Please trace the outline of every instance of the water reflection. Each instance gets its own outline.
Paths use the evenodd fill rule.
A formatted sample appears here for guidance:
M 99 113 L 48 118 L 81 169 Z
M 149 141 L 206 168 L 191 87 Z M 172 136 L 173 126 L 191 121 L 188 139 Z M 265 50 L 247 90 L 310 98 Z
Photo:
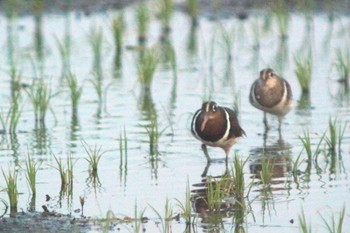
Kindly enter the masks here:
M 192 206 L 201 219 L 201 226 L 204 232 L 223 232 L 226 222 L 232 222 L 234 225 L 234 232 L 245 232 L 245 228 L 244 225 L 247 213 L 247 207 L 246 198 L 242 195 L 240 193 L 235 186 L 235 182 L 239 182 L 228 169 L 226 164 L 225 172 L 219 176 L 207 176 L 206 174 L 210 164 L 209 162 L 205 169 L 206 171 L 202 173 L 201 183 L 193 184 L 193 187 L 191 191 L 191 196 Z M 232 227 L 230 224 L 230 228 L 232 232 Z
M 41 64 L 40 65 L 42 68 L 43 66 L 42 62 L 43 64 L 44 40 L 42 30 L 42 14 L 41 12 L 34 16 L 35 27 L 34 32 L 34 43 L 35 47 L 36 57 Z
M 46 155 L 50 153 L 51 143 L 51 136 L 45 127 L 35 127 L 32 131 L 32 148 L 35 152 L 35 154 L 44 155 Z

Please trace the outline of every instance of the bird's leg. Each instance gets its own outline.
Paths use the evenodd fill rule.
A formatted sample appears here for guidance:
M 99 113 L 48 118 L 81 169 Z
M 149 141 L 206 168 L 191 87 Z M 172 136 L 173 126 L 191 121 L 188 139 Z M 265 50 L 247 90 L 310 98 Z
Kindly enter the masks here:
M 207 177 L 207 173 L 211 163 L 209 162 L 207 162 L 207 163 L 204 170 L 203 171 L 201 175 L 201 177 Z
M 212 162 L 211 161 L 211 159 L 208 153 L 207 148 L 205 144 L 202 144 L 202 147 L 201 147 L 206 157 L 208 163 Z
M 282 138 L 281 131 L 282 117 L 278 117 L 279 127 L 278 125 L 279 138 Z
M 269 124 L 268 126 L 267 115 L 265 111 L 264 113 L 263 122 L 265 126 L 265 129 L 268 130 L 269 130 Z

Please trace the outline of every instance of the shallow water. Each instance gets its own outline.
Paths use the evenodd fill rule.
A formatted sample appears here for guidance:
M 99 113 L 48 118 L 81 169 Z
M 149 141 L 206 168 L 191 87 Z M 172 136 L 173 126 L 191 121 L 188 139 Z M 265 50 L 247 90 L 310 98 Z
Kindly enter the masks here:
M 32 106 L 26 93 L 22 92 L 22 113 L 16 134 L 1 134 L 0 164 L 4 171 L 15 166 L 19 171 L 19 209 L 27 210 L 31 196 L 26 181 L 24 170 L 27 152 L 43 164 L 38 172 L 36 210 L 42 211 L 41 206 L 46 205 L 51 209 L 65 214 L 81 215 L 73 211 L 80 208 L 79 197 L 85 196 L 84 216 L 104 217 L 109 209 L 119 216 L 134 216 L 135 200 L 139 209 L 147 207 L 145 215 L 154 220 L 156 216 L 149 205 L 162 213 L 166 198 L 184 200 L 187 180 L 191 186 L 202 181 L 201 175 L 206 168 L 206 161 L 199 144 L 190 133 L 189 126 L 192 115 L 201 105 L 203 99 L 211 98 L 221 105 L 233 108 L 235 97 L 239 96 L 239 120 L 247 135 L 234 146 L 234 150 L 243 160 L 249 159 L 244 168 L 246 184 L 250 183 L 254 174 L 259 174 L 261 158 L 266 157 L 275 163 L 272 185 L 272 199 L 265 199 L 258 184 L 254 184 L 246 200 L 251 209 L 245 216 L 243 227 L 249 232 L 299 232 L 297 220 L 303 209 L 307 218 L 318 233 L 325 229 L 319 213 L 329 219 L 333 212 L 336 217 L 343 206 L 349 209 L 349 182 L 348 177 L 350 149 L 350 132 L 348 123 L 341 147 L 341 159 L 332 166 L 332 161 L 321 153 L 319 161 L 320 171 L 312 168 L 309 180 L 300 174 L 296 183 L 291 172 L 292 163 L 302 151 L 302 143 L 298 138 L 305 130 L 309 130 L 314 149 L 322 135 L 328 128 L 329 117 L 336 118 L 344 123 L 350 118 L 349 95 L 341 95 L 342 86 L 334 66 L 336 48 L 347 49 L 349 18 L 340 14 L 331 27 L 326 13 L 316 13 L 312 16 L 313 27 L 309 34 L 306 29 L 307 22 L 301 13 L 291 13 L 287 40 L 280 39 L 276 23 L 273 21 L 269 29 L 262 29 L 267 15 L 262 11 L 255 12 L 245 21 L 233 17 L 213 19 L 202 15 L 195 36 L 196 50 L 188 50 L 191 34 L 190 22 L 187 15 L 180 11 L 175 11 L 171 25 L 170 42 L 176 53 L 178 80 L 173 79 L 173 72 L 167 63 L 160 64 L 154 78 L 150 96 L 142 96 L 136 69 L 138 53 L 132 49 L 123 49 L 121 73 L 114 75 L 114 49 L 110 25 L 111 19 L 118 11 L 111 10 L 86 16 L 76 12 L 65 14 L 44 14 L 37 28 L 41 28 L 43 44 L 42 72 L 53 93 L 57 93 L 51 104 L 52 111 L 47 114 L 45 128 L 36 128 Z M 34 17 L 29 16 L 19 17 L 10 23 L 2 14 L 0 23 L 0 44 L 3 52 L 0 56 L 1 85 L 0 108 L 5 115 L 9 109 L 10 89 L 9 62 L 12 55 L 22 75 L 22 83 L 30 84 L 34 74 L 32 62 L 40 64 L 40 53 L 36 45 Z M 263 114 L 249 104 L 248 97 L 250 85 L 258 76 L 259 71 L 267 66 L 271 67 L 289 81 L 294 94 L 295 106 L 285 119 L 282 126 L 282 139 L 278 135 L 276 118 L 268 117 L 272 129 L 265 135 L 262 119 Z M 79 104 L 78 119 L 72 119 L 69 91 L 62 81 L 62 67 L 55 37 L 61 39 L 68 34 L 71 42 L 71 69 L 83 86 L 83 93 Z M 99 107 L 97 95 L 90 80 L 94 78 L 93 55 L 88 40 L 90 29 L 102 27 L 104 36 L 102 65 L 104 92 L 103 104 Z M 306 50 L 309 43 L 313 53 L 313 77 L 309 102 L 304 108 L 300 102 L 301 92 L 295 73 L 294 56 Z M 73 197 L 60 196 L 60 179 L 52 153 L 65 161 L 69 152 L 75 159 Z M 151 162 L 149 155 L 149 140 L 145 126 L 149 124 L 149 115 L 153 107 L 156 111 L 160 130 L 164 130 L 159 141 L 159 160 Z M 226 217 L 214 218 L 199 216 L 196 226 L 198 232 L 231 231 L 235 226 L 232 222 L 232 214 L 225 213 Z M 103 153 L 98 169 L 99 182 L 94 183 L 89 177 L 87 157 L 82 141 L 92 146 L 101 146 Z M 134 16 L 135 7 L 124 8 L 127 25 L 125 37 L 125 47 L 137 46 Z M 215 161 L 208 168 L 208 175 L 219 176 L 225 172 L 224 153 L 221 149 L 210 148 L 209 152 Z M 120 163 L 119 138 L 125 127 L 128 141 L 128 159 Z M 160 37 L 160 24 L 152 17 L 148 45 L 158 44 Z M 227 53 L 222 34 L 223 29 L 233 38 L 232 61 L 228 64 Z M 184 221 L 173 223 L 173 232 L 182 232 L 185 228 Z M 260 50 L 254 49 L 256 44 L 253 29 L 256 25 L 261 29 L 258 33 Z M 146 230 L 152 232 L 156 227 L 155 220 L 146 224 Z M 350 230 L 349 215 L 346 214 L 344 222 L 345 232 Z M 5 180 L 0 178 L 0 187 L 5 188 Z M 0 198 L 7 200 L 6 193 L 0 192 Z M 305 160 L 299 169 L 303 171 L 307 164 Z M 45 202 L 46 194 L 51 197 L 51 201 Z M 307 160 L 304 151 L 300 158 Z M 179 212 L 173 201 L 174 212 Z M 225 224 L 212 223 L 219 220 Z

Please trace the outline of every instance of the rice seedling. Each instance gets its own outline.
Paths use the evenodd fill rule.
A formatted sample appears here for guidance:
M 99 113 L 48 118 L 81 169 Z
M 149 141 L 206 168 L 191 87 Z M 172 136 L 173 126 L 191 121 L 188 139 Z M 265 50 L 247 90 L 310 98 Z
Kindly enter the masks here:
M 5 178 L 6 186 L 5 190 L 7 193 L 9 199 L 10 207 L 10 214 L 11 216 L 17 213 L 18 199 L 19 192 L 18 191 L 17 181 L 18 173 L 14 167 L 13 171 L 12 171 L 9 169 L 7 176 L 2 168 L 3 177 Z
M 27 92 L 31 101 L 33 105 L 35 117 L 36 124 L 40 122 L 40 126 L 45 124 L 45 119 L 47 112 L 49 108 L 50 102 L 55 95 L 56 94 L 52 94 L 47 84 L 45 84 L 42 78 L 38 79 L 34 79 L 31 88 Z
M 54 154 L 52 154 L 56 162 L 57 166 L 58 167 L 53 167 L 59 172 L 61 180 L 61 192 L 64 193 L 67 191 L 67 187 L 68 189 L 68 193 L 72 193 L 73 189 L 73 177 L 74 179 L 73 168 L 74 165 L 71 154 L 67 156 L 66 167 L 64 165 L 61 158 L 57 158 Z
M 162 215 L 153 207 L 149 205 L 152 210 L 153 210 L 160 220 L 161 224 L 161 232 L 165 233 L 169 233 L 172 232 L 172 225 L 171 225 L 173 217 L 173 208 L 168 198 L 166 198 L 166 201 L 164 207 L 164 214 L 163 218 Z
M 44 7 L 44 0 L 33 0 L 32 3 L 32 7 L 34 15 L 41 15 Z
M 151 86 L 154 74 L 156 70 L 157 66 L 159 62 L 159 56 L 158 51 L 154 48 L 146 48 L 144 51 L 143 56 L 141 56 L 138 62 L 137 68 L 138 72 L 138 78 L 140 82 L 142 87 L 146 92 L 150 91 Z
M 244 167 L 248 160 L 247 158 L 244 162 L 242 159 L 240 159 L 238 154 L 236 154 L 235 153 L 233 165 L 234 164 L 232 171 L 232 175 L 233 179 L 235 196 L 236 198 L 243 197 L 244 197 L 245 190 L 246 186 L 245 187 L 244 171 Z
M 66 81 L 69 88 L 71 101 L 72 105 L 72 112 L 73 114 L 77 114 L 78 108 L 79 99 L 80 99 L 82 92 L 82 86 L 79 86 L 78 81 L 75 75 L 71 73 L 68 73 L 66 76 Z
M 58 50 L 60 55 L 62 66 L 62 73 L 63 75 L 69 73 L 70 73 L 70 57 L 71 53 L 70 50 L 71 50 L 70 46 L 70 42 L 69 38 L 65 38 L 61 40 L 59 40 L 56 36 L 55 38 Z
M 302 90 L 302 94 L 306 94 L 305 95 L 309 94 L 310 90 L 310 86 L 312 78 L 312 68 L 311 55 L 310 55 L 306 58 L 300 58 L 294 57 L 295 65 L 296 63 L 296 68 L 295 73 L 299 82 L 300 86 Z
M 279 30 L 280 37 L 284 40 L 287 38 L 288 34 L 289 16 L 288 9 L 286 3 L 286 1 L 282 0 L 276 0 L 272 10 L 274 14 L 275 18 L 277 22 L 278 32 Z
M 180 199 L 175 199 L 177 203 L 177 206 L 181 209 L 182 213 L 181 215 L 185 220 L 186 226 L 194 224 L 194 222 L 195 218 L 192 215 L 192 210 L 191 197 L 191 193 L 190 188 L 189 181 L 187 178 L 186 190 L 185 197 L 185 201 L 184 203 L 179 200 Z
M 158 147 L 158 143 L 161 136 L 165 130 L 166 129 L 159 131 L 158 127 L 158 123 L 156 119 L 152 119 L 150 124 L 146 129 L 149 139 L 149 150 L 151 162 L 157 160 L 159 154 Z
M 229 63 L 232 59 L 233 48 L 235 37 L 235 36 L 230 34 L 223 26 L 222 24 L 221 26 L 221 37 L 223 46 L 223 50 L 226 51 L 226 59 Z
M 208 181 L 207 182 L 208 187 L 207 188 L 207 200 L 208 210 L 211 211 L 218 211 L 221 209 L 222 203 L 223 200 L 226 195 L 224 191 L 226 181 L 225 178 L 219 179 L 221 180 L 216 180 L 215 178 L 209 177 Z
M 341 143 L 342 143 L 346 128 L 346 127 L 347 124 L 344 124 L 344 127 L 340 121 L 339 123 L 336 117 L 333 121 L 331 117 L 330 117 L 328 122 L 329 136 L 324 137 L 328 147 L 328 148 L 330 151 L 335 153 L 336 151 L 336 147 L 338 144 L 338 151 L 340 155 L 341 149 Z
M 303 209 L 301 215 L 298 215 L 299 229 L 300 229 L 302 233 L 311 233 L 312 231 L 311 224 L 309 224 L 306 222 L 305 213 L 304 215 L 304 211 Z
M 7 200 L 5 200 L 1 198 L 0 197 L 0 201 L 4 206 L 5 208 L 3 213 L 4 214 L 0 215 L 0 218 L 3 218 L 7 212 L 9 206 L 7 202 L 5 201 Z
M 89 41 L 93 54 L 94 59 L 93 60 L 93 69 L 96 73 L 101 74 L 102 72 L 101 63 L 102 55 L 103 37 L 103 33 L 102 28 L 91 28 L 90 31 L 89 37 Z
M 128 167 L 128 141 L 125 128 L 124 126 L 124 130 L 123 135 L 121 132 L 120 134 L 119 141 L 120 159 L 119 169 L 120 171 L 120 179 L 122 179 L 123 175 L 123 170 L 124 172 L 124 184 L 126 184 L 126 180 Z
M 266 158 L 263 158 L 261 162 L 261 168 L 260 175 L 261 181 L 264 187 L 264 189 L 269 189 L 272 180 L 274 165 L 275 164 Z
M 20 3 L 18 1 L 14 0 L 7 0 L 5 6 L 6 4 L 6 15 L 7 19 L 11 20 L 11 21 L 15 19 L 17 17 L 18 9 Z
M 319 214 L 321 217 L 326 228 L 329 233 L 340 233 L 344 232 L 343 229 L 344 220 L 345 216 L 345 205 L 340 212 L 339 214 L 339 218 L 337 222 L 336 221 L 334 214 L 332 214 L 330 222 L 326 220 L 324 216 L 322 216 L 319 212 Z
M 159 12 L 158 12 L 162 27 L 162 34 L 164 35 L 169 33 L 171 29 L 170 26 L 170 21 L 173 14 L 174 8 L 174 1 L 172 0 L 158 0 L 158 4 Z
M 138 35 L 138 39 L 139 43 L 143 44 L 147 39 L 147 35 L 150 21 L 150 13 L 148 8 L 144 2 L 142 1 L 140 1 L 137 7 L 136 12 L 137 23 Z
M 99 147 L 98 148 L 96 144 L 93 148 L 88 145 L 85 141 L 82 141 L 82 144 L 85 150 L 89 157 L 84 159 L 89 163 L 89 169 L 92 174 L 97 174 L 98 169 L 98 165 L 102 156 L 105 152 L 101 152 L 101 146 Z
M 305 170 L 310 171 L 312 165 L 313 157 L 312 159 L 313 155 L 311 145 L 311 141 L 309 131 L 304 131 L 304 133 L 303 137 L 299 136 L 299 138 L 301 141 L 305 150 L 307 155 L 307 158 L 308 168 Z
M 145 208 L 141 211 L 139 213 L 137 203 L 135 200 L 134 213 L 133 230 L 134 233 L 139 233 L 143 230 L 142 227 L 143 220 L 144 216 L 144 211 L 145 213 L 146 208 Z
M 121 58 L 123 43 L 123 36 L 125 29 L 125 22 L 123 13 L 121 13 L 115 17 L 114 18 L 112 22 L 112 28 L 114 40 L 115 50 L 115 64 L 116 68 L 120 68 L 121 66 Z
M 198 22 L 197 21 L 198 16 L 199 12 L 199 1 L 197 0 L 186 0 L 186 10 L 187 12 L 191 18 L 191 25 L 192 27 L 196 26 Z
M 17 102 L 18 100 L 13 101 L 15 102 L 11 102 L 11 105 L 6 115 L 5 115 L 2 113 L 0 113 L 0 122 L 2 126 L 3 130 L 3 132 L 15 133 L 16 130 L 22 113 L 22 111 L 20 110 Z M 15 96 L 15 100 L 19 98 L 19 94 Z
M 349 86 L 350 72 L 350 54 L 349 50 L 343 51 L 345 50 L 337 49 L 336 52 L 336 60 L 335 64 L 338 74 L 340 77 L 340 81 L 344 83 L 347 87 Z
M 36 181 L 37 173 L 41 165 L 42 164 L 38 161 L 35 162 L 33 158 L 31 157 L 29 153 L 28 154 L 25 164 L 26 166 L 26 178 L 27 180 L 33 196 L 37 195 L 36 194 Z

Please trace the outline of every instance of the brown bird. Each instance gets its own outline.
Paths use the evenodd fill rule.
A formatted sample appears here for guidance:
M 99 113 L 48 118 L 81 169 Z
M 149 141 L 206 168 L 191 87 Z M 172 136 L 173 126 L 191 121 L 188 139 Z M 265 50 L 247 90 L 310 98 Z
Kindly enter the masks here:
M 291 110 L 293 101 L 292 98 L 292 91 L 290 86 L 288 82 L 284 79 L 280 77 L 270 68 L 267 68 L 260 71 L 260 77 L 252 84 L 250 92 L 250 103 L 255 107 L 263 111 L 264 113 L 264 119 L 263 121 L 267 129 L 269 128 L 266 116 L 266 113 L 272 114 L 278 116 L 279 126 L 279 132 L 281 129 L 281 123 L 284 116 Z
M 235 112 L 229 108 L 218 106 L 215 102 L 212 101 L 203 103 L 201 109 L 197 110 L 193 117 L 191 125 L 191 131 L 194 136 L 203 143 L 202 148 L 206 157 L 208 162 L 212 162 L 207 151 L 207 146 L 218 147 L 222 148 L 226 154 L 226 161 L 232 146 L 236 143 L 237 139 L 245 134 L 244 130 L 240 126 Z

